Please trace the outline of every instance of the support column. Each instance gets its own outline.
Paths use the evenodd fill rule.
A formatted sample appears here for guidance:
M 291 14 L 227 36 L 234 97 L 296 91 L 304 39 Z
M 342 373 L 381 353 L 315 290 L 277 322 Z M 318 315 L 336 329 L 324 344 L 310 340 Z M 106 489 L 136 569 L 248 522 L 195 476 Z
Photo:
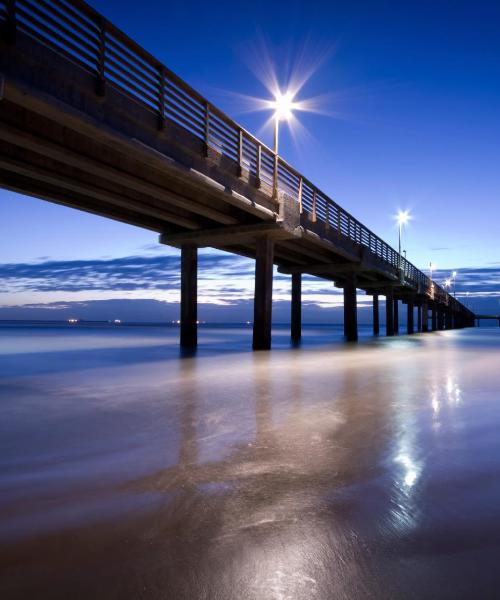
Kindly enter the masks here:
M 434 304 L 431 309 L 431 325 L 432 331 L 436 331 L 437 329 L 437 312 L 436 307 Z
M 301 338 L 301 273 L 293 273 L 292 276 L 291 299 L 291 338 L 293 342 L 299 342 Z
M 413 299 L 408 299 L 407 308 L 407 333 L 409 334 L 413 334 L 414 332 L 414 303 Z
M 253 350 L 265 350 L 270 349 L 271 345 L 272 309 L 273 260 L 274 254 L 274 241 L 268 236 L 259 236 L 257 240 L 256 251 L 255 280 L 254 307 L 253 340 Z
M 373 334 L 375 335 L 379 335 L 379 295 L 377 294 L 373 294 Z
M 356 280 L 356 276 L 353 272 L 346 275 L 343 291 L 344 307 L 344 334 L 348 342 L 349 341 L 358 341 L 357 316 Z
M 399 332 L 399 303 L 397 298 L 394 298 L 394 327 L 394 334 L 398 334 Z
M 393 288 L 388 288 L 386 291 L 386 336 L 394 336 L 394 297 Z
M 186 245 L 181 247 L 181 316 L 180 345 L 184 348 L 195 348 L 197 345 L 197 247 L 193 245 Z
M 417 330 L 418 332 L 422 332 L 422 305 L 417 305 Z
M 427 332 L 429 331 L 428 322 L 428 304 L 427 302 L 423 302 L 421 307 L 422 315 L 422 332 Z
M 445 329 L 444 328 L 444 313 L 442 308 L 440 307 L 439 306 L 437 313 L 437 326 L 439 330 Z

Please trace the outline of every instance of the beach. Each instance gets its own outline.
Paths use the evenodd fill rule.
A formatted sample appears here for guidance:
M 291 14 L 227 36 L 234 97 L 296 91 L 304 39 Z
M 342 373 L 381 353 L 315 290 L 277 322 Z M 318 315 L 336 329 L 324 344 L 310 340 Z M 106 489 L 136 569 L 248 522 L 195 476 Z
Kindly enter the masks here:
M 302 345 L 292 347 L 287 326 L 274 328 L 272 352 L 251 352 L 251 326 L 200 326 L 198 352 L 184 355 L 178 348 L 178 327 L 93 325 L 0 325 L 0 594 L 2 598 L 332 599 L 391 598 L 494 598 L 499 584 L 500 538 L 500 444 L 497 431 L 500 418 L 500 327 L 478 328 L 374 339 L 363 326 L 359 344 L 344 343 L 339 327 L 305 326 Z

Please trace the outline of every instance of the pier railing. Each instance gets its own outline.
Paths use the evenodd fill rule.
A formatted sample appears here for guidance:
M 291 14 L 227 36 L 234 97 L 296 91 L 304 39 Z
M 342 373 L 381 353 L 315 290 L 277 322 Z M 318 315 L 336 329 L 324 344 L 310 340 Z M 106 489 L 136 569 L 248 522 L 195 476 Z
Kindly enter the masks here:
M 14 40 L 17 31 L 23 32 L 71 60 L 95 76 L 96 93 L 104 94 L 107 85 L 112 85 L 157 115 L 160 129 L 167 119 L 186 129 L 202 141 L 206 152 L 212 148 L 234 161 L 241 175 L 245 169 L 261 191 L 271 194 L 276 180 L 279 189 L 294 197 L 311 222 L 319 221 L 334 232 L 366 248 L 389 265 L 403 272 L 406 281 L 431 294 L 432 282 L 428 277 L 344 209 L 268 147 L 217 108 L 155 58 L 82 0 L 0 0 L 0 20 L 6 37 Z M 436 299 L 448 299 L 448 293 L 435 283 L 433 293 Z

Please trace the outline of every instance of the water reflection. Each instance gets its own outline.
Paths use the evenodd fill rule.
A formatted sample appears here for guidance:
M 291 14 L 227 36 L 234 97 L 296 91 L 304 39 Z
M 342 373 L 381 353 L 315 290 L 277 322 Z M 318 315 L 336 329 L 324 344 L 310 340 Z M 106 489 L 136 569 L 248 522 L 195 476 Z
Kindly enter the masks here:
M 465 524 L 452 517 L 477 507 L 491 519 L 500 518 L 495 488 L 473 503 L 464 490 L 463 473 L 500 469 L 500 458 L 479 445 L 500 409 L 487 399 L 471 414 L 468 390 L 476 389 L 485 376 L 480 366 L 467 360 L 473 351 L 446 336 L 415 336 L 415 340 L 384 340 L 355 347 L 308 348 L 253 354 L 235 347 L 233 353 L 198 354 L 180 360 L 166 359 L 124 367 L 118 364 L 82 374 L 51 374 L 32 382 L 33 391 L 52 405 L 59 396 L 59 412 L 47 418 L 47 428 L 59 432 L 50 453 L 61 450 L 62 464 L 51 463 L 52 472 L 70 463 L 75 474 L 85 461 L 89 477 L 74 476 L 75 487 L 63 476 L 57 481 L 45 476 L 45 489 L 22 488 L 35 499 L 61 497 L 81 515 L 72 522 L 58 522 L 56 510 L 48 531 L 10 538 L 0 561 L 10 571 L 0 588 L 6 597 L 52 588 L 54 597 L 275 599 L 385 598 L 440 597 L 443 580 L 449 582 L 450 595 L 467 584 L 460 574 L 450 579 L 461 559 L 433 549 Z M 6 508 L 13 523 L 26 519 L 19 496 L 13 495 Z M 88 511 L 90 496 L 115 508 L 115 515 L 98 508 Z M 21 436 L 29 409 L 9 424 Z M 495 394 L 496 371 L 490 372 L 486 387 Z M 461 557 L 474 551 L 463 534 Z M 497 545 L 488 541 L 488 556 L 500 557 Z M 115 456 L 121 453 L 127 468 L 118 471 Z M 47 449 L 47 439 L 34 448 L 38 456 Z M 52 587 L 55 569 L 58 573 L 58 587 Z M 60 391 L 73 389 L 71 398 Z M 492 580 L 483 574 L 483 586 Z

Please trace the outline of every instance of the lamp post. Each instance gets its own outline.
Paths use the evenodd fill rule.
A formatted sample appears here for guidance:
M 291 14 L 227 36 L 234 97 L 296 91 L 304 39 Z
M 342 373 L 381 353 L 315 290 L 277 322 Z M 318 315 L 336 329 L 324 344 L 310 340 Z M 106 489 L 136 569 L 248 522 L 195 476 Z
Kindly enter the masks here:
M 404 275 L 401 266 L 402 253 L 401 249 L 402 231 L 403 226 L 407 224 L 411 217 L 408 211 L 399 211 L 397 215 L 396 214 L 396 218 L 398 225 L 398 234 L 399 232 L 398 239 L 398 266 L 400 273 L 400 279 L 402 283 L 404 280 Z M 406 251 L 405 256 L 406 258 Z
M 437 269 L 436 268 L 436 265 L 431 262 L 430 261 L 429 266 L 430 273 L 431 287 L 430 294 L 432 299 L 434 299 L 434 291 L 433 274 L 433 270 Z
M 281 120 L 288 121 L 293 117 L 293 109 L 297 107 L 297 103 L 294 102 L 294 98 L 292 92 L 288 91 L 284 93 L 278 91 L 275 95 L 275 99 L 271 102 L 271 106 L 274 110 L 274 150 L 275 158 L 273 180 L 273 197 L 276 197 L 278 192 L 278 161 L 279 139 L 279 123 Z
M 454 299 L 456 296 L 456 280 L 457 272 L 455 271 L 454 270 L 452 274 L 453 286 L 453 293 Z

